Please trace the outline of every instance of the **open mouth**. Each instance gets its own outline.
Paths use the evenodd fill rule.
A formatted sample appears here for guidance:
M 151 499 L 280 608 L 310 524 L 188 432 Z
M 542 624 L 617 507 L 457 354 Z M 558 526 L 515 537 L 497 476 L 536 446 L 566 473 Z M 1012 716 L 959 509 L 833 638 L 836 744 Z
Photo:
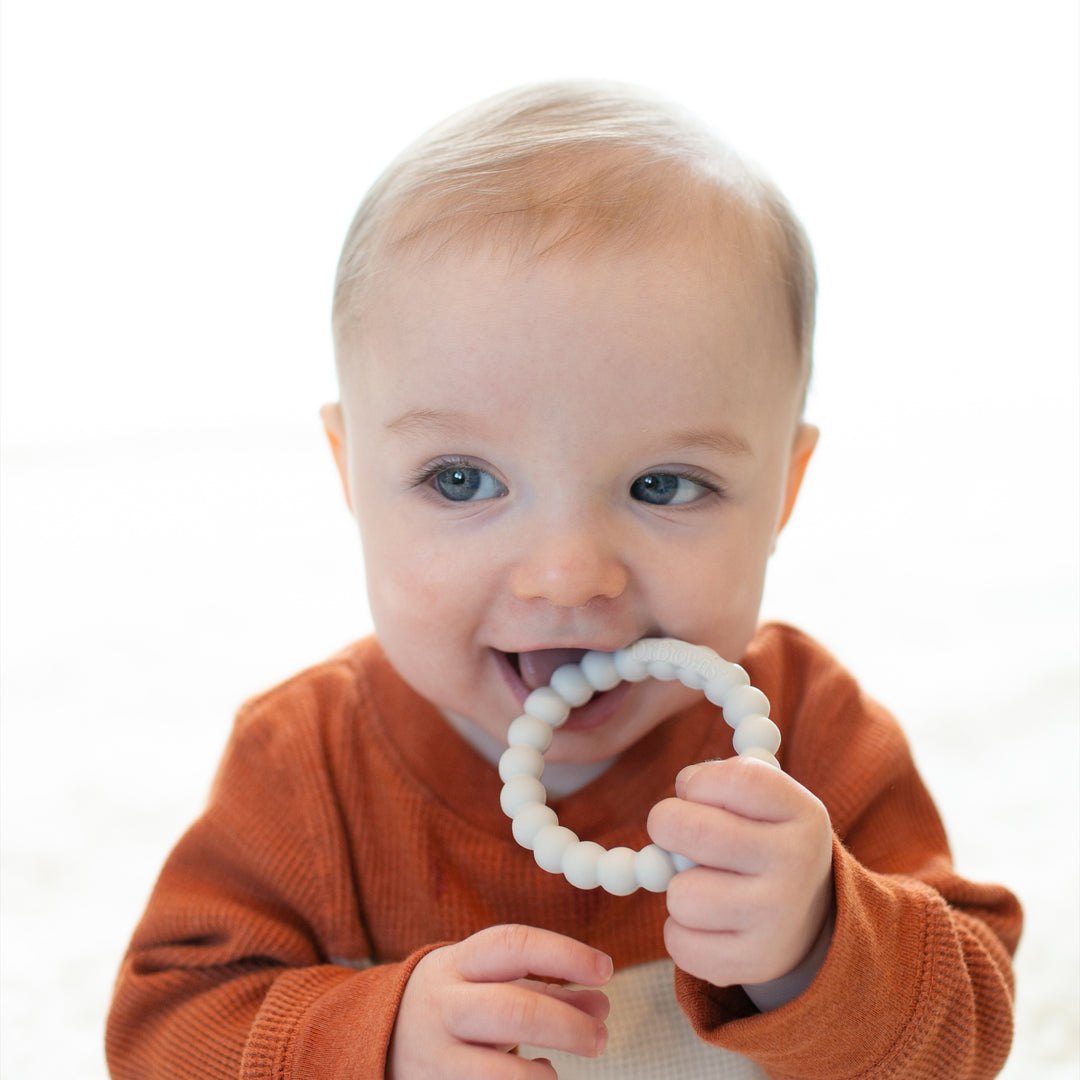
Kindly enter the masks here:
M 548 684 L 554 671 L 565 664 L 579 662 L 588 650 L 567 648 L 537 650 L 525 653 L 506 653 L 507 658 L 523 683 L 530 691 Z
M 581 648 L 554 648 L 518 653 L 502 653 L 507 665 L 507 679 L 521 705 L 532 690 L 548 685 L 555 670 L 565 664 L 579 662 L 588 650 Z M 607 691 L 597 691 L 585 705 L 572 709 L 569 718 L 559 730 L 580 731 L 599 726 L 612 717 L 624 698 L 633 688 L 635 684 L 624 682 Z

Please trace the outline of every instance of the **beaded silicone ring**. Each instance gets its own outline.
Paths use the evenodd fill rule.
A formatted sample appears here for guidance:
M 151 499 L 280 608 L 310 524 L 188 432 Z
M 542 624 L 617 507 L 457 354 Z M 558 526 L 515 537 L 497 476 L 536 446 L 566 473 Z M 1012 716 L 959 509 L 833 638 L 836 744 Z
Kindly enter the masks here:
M 553 730 L 566 722 L 571 708 L 584 705 L 596 692 L 610 690 L 622 681 L 638 682 L 650 677 L 667 681 L 678 680 L 690 689 L 702 690 L 707 698 L 722 709 L 727 724 L 734 729 L 733 744 L 738 755 L 756 757 L 778 768 L 779 728 L 768 718 L 769 702 L 765 695 L 752 685 L 744 668 L 721 658 L 713 650 L 674 639 L 646 638 L 613 653 L 588 651 L 579 662 L 562 665 L 552 674 L 549 685 L 533 690 L 524 702 L 524 712 L 508 727 L 508 747 L 499 760 L 502 810 L 512 821 L 513 836 L 521 846 L 533 852 L 536 863 L 547 872 L 563 874 L 574 887 L 587 890 L 599 887 L 616 896 L 630 895 L 640 887 L 653 892 L 664 892 L 675 874 L 696 864 L 685 857 L 651 844 L 636 852 L 628 847 L 605 848 L 594 842 L 580 840 L 574 832 L 560 825 L 554 811 L 546 805 L 547 793 L 541 779 L 544 768 L 544 753 L 552 742 Z

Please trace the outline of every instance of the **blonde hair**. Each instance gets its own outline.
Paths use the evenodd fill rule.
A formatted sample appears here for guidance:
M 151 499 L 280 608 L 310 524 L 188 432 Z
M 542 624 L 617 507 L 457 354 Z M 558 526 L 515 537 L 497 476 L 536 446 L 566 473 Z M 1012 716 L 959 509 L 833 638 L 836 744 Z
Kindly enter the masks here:
M 332 321 L 341 366 L 344 341 L 362 319 L 363 304 L 374 282 L 405 249 L 431 253 L 447 245 L 499 244 L 531 257 L 570 247 L 583 251 L 605 247 L 621 248 L 662 239 L 689 226 L 708 236 L 708 225 L 719 220 L 764 228 L 766 252 L 785 286 L 805 385 L 810 370 L 817 280 L 809 241 L 801 224 L 777 187 L 684 111 L 637 88 L 608 83 L 558 82 L 516 88 L 455 114 L 412 144 L 384 171 L 365 196 L 350 226 L 338 264 Z

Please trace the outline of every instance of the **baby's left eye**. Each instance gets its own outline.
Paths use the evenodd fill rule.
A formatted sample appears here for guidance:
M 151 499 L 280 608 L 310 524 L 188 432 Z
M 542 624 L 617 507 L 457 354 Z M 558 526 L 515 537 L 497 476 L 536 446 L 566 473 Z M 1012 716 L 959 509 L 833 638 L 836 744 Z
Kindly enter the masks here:
M 666 472 L 657 472 L 641 476 L 631 484 L 630 493 L 634 499 L 655 505 L 680 505 L 694 502 L 711 493 L 711 489 L 704 484 L 688 477 Z
M 444 497 L 453 502 L 480 501 L 500 497 L 506 494 L 506 488 L 486 470 L 465 464 L 458 464 L 440 469 L 432 474 L 433 487 Z

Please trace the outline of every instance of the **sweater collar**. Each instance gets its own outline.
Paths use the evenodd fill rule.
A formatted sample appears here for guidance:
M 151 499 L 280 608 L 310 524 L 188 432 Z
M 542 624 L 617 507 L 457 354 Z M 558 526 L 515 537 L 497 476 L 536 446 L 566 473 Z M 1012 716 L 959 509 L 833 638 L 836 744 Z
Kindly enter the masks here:
M 509 824 L 498 803 L 501 784 L 496 767 L 484 758 L 431 703 L 419 696 L 395 671 L 375 639 L 366 640 L 361 651 L 361 683 L 366 683 L 367 715 L 362 722 L 373 725 L 403 779 L 475 827 L 495 836 L 509 836 Z M 675 777 L 682 768 L 694 762 L 732 754 L 731 735 L 719 709 L 704 700 L 664 722 L 621 755 L 603 774 L 566 798 L 550 801 L 562 823 L 584 838 L 610 845 L 642 846 L 648 812 L 655 803 L 673 794 Z

